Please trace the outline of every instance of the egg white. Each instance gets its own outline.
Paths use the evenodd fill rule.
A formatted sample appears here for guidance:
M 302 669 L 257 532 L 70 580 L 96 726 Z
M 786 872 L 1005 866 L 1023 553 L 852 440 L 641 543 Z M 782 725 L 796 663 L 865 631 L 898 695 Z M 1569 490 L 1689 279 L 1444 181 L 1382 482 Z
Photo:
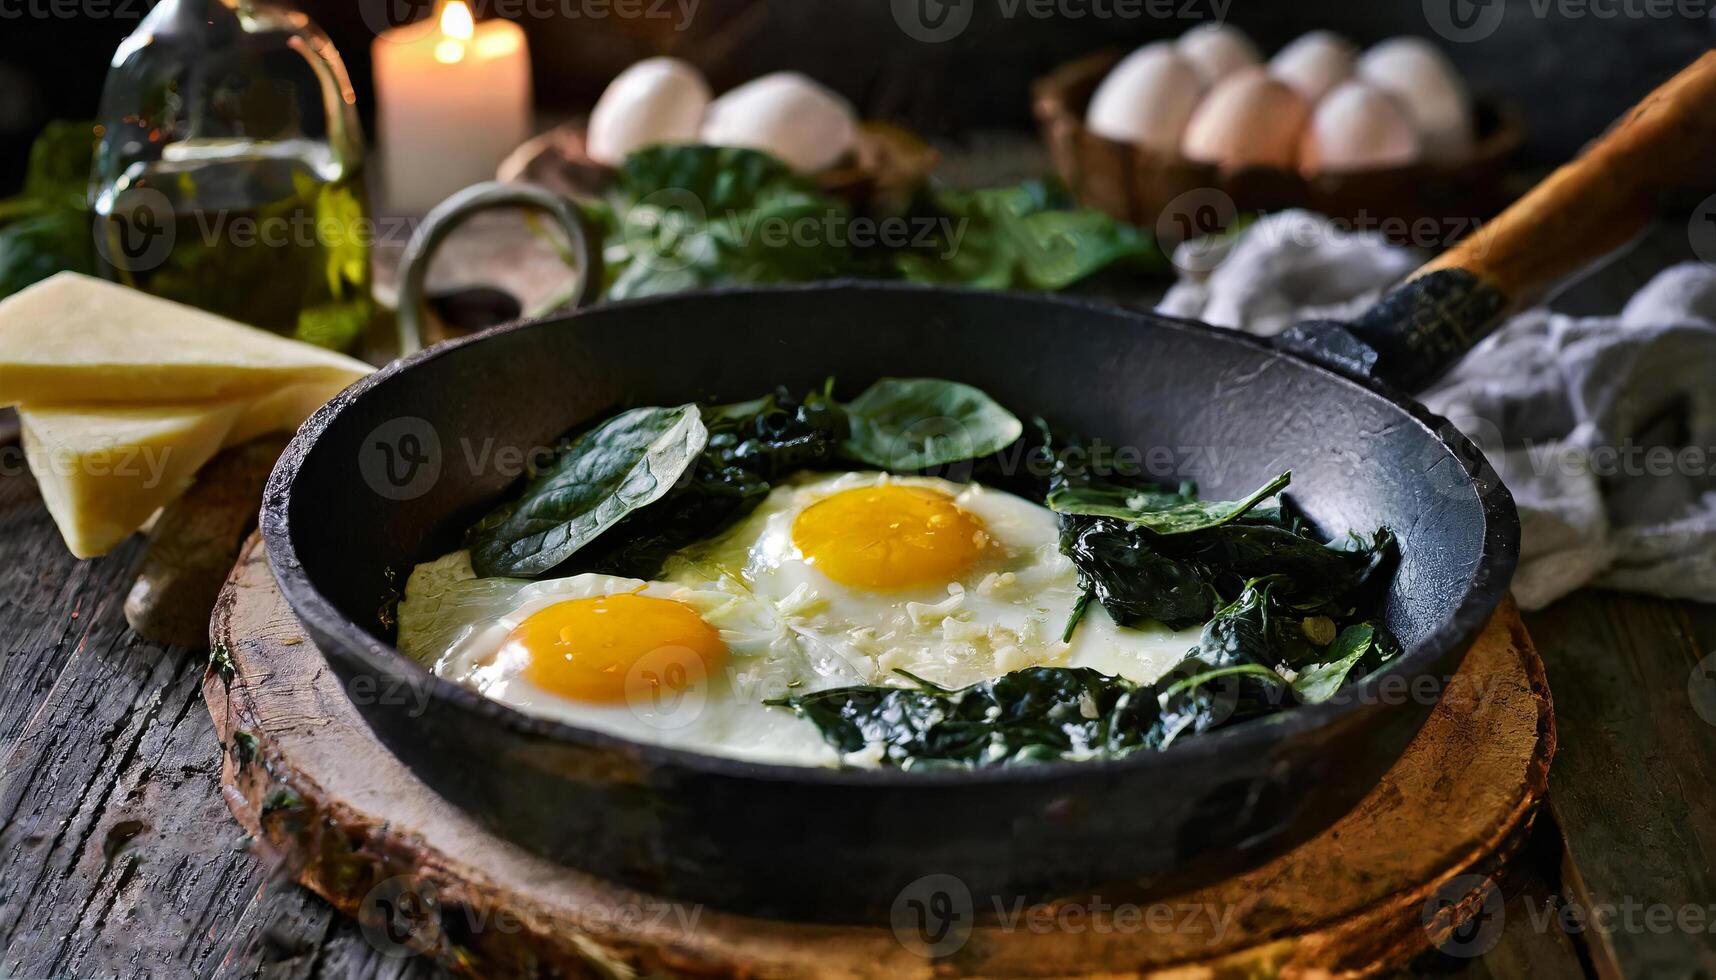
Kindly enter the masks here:
M 1039 505 L 992 487 L 873 472 L 799 474 L 775 487 L 761 506 L 726 532 L 671 556 L 654 582 L 589 573 L 540 581 L 476 577 L 463 550 L 415 568 L 398 609 L 398 647 L 441 675 L 526 712 L 638 740 L 749 760 L 800 765 L 866 764 L 862 752 L 843 760 L 810 723 L 763 700 L 843 685 L 905 683 L 898 669 L 946 686 L 961 686 L 1031 666 L 1087 667 L 1147 684 L 1168 671 L 1197 642 L 1198 628 L 1176 631 L 1152 624 L 1124 630 L 1093 603 L 1069 643 L 1061 637 L 1079 593 L 1076 569 L 1059 550 L 1056 515 Z M 530 614 L 560 601 L 629 592 L 684 602 L 719 632 L 730 653 L 725 666 L 681 700 L 661 706 L 593 704 L 566 699 L 532 684 L 520 674 L 524 666 L 497 656 L 508 634 Z M 990 543 L 974 566 L 945 583 L 902 590 L 869 591 L 839 584 L 820 572 L 793 543 L 791 526 L 803 509 L 842 490 L 890 484 L 921 487 L 944 493 L 984 526 Z
M 414 569 L 398 609 L 398 645 L 402 652 L 430 666 L 433 672 L 528 713 L 640 741 L 680 747 L 711 754 L 788 764 L 831 765 L 838 754 L 789 711 L 763 704 L 764 699 L 789 695 L 818 675 L 806 666 L 800 644 L 769 606 L 728 581 L 723 589 L 695 588 L 673 582 L 649 581 L 590 573 L 540 581 L 475 577 L 467 551 L 459 551 Z M 659 703 L 596 704 L 564 698 L 535 684 L 521 674 L 526 665 L 499 655 L 508 634 L 530 615 L 558 602 L 628 592 L 685 603 L 718 632 L 729 653 L 725 666 L 706 677 L 692 677 Z

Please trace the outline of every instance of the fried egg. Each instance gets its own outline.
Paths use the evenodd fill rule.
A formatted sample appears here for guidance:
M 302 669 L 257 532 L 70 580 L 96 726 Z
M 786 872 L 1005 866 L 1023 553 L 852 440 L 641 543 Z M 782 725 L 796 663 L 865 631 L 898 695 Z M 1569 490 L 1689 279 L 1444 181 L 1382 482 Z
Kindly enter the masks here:
M 835 665 L 872 683 L 897 682 L 899 670 L 954 688 L 1030 666 L 1084 666 L 1146 682 L 1162 675 L 1196 643 L 1196 630 L 1175 632 L 1164 628 L 1122 629 L 1094 606 L 1068 644 L 1061 637 L 1080 592 L 1076 570 L 1059 549 L 1057 519 L 1047 508 L 1001 490 L 940 479 L 869 472 L 837 474 L 803 474 L 774 488 L 764 503 L 745 520 L 715 540 L 688 548 L 667 562 L 667 578 L 681 582 L 711 577 L 738 579 L 773 606 L 785 624 L 800 637 L 813 663 Z
M 998 489 L 925 477 L 851 472 L 800 474 L 775 486 L 759 508 L 724 532 L 672 555 L 652 582 L 590 573 L 539 581 L 476 577 L 465 551 L 416 567 L 398 609 L 399 648 L 444 676 L 522 711 L 638 740 L 749 760 L 804 765 L 863 764 L 863 758 L 840 758 L 811 724 L 765 700 L 845 685 L 904 683 L 900 670 L 944 686 L 961 686 L 1031 666 L 1083 666 L 1148 684 L 1169 670 L 1197 641 L 1198 629 L 1119 628 L 1098 605 L 1091 606 L 1069 644 L 1062 634 L 1081 593 L 1075 568 L 1059 550 L 1057 519 L 1047 508 Z
M 402 652 L 430 666 L 433 672 L 528 713 L 636 740 L 776 763 L 826 765 L 836 762 L 835 753 L 789 713 L 762 703 L 767 699 L 786 696 L 816 674 L 805 663 L 800 643 L 769 606 L 732 581 L 707 588 L 589 573 L 548 580 L 476 577 L 465 550 L 415 568 L 398 608 L 398 645 Z

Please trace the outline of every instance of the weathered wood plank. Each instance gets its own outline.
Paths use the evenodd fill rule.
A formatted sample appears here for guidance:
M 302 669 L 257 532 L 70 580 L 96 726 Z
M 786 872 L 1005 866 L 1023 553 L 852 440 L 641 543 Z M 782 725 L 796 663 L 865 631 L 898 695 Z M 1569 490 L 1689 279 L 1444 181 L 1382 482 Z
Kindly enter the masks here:
M 1563 880 L 1569 900 L 1593 918 L 1582 934 L 1599 974 L 1605 978 L 1716 975 L 1716 794 L 1716 724 L 1701 718 L 1688 697 L 1694 668 L 1705 657 L 1687 617 L 1674 603 L 1632 596 L 1592 594 L 1558 604 L 1529 618 L 1529 625 L 1544 654 L 1562 733 L 1561 750 L 1551 774 L 1551 804 L 1567 844 Z
M 243 847 L 218 792 L 219 747 L 200 698 L 201 659 L 145 642 L 129 632 L 120 610 L 136 546 L 108 559 L 79 563 L 66 554 L 25 477 L 0 476 L 0 536 L 7 560 L 0 561 L 0 603 L 9 627 L 0 634 L 7 664 L 0 690 L 0 719 L 7 737 L 0 776 L 0 972 L 21 976 L 187 975 L 225 946 L 230 912 L 254 886 L 260 865 Z

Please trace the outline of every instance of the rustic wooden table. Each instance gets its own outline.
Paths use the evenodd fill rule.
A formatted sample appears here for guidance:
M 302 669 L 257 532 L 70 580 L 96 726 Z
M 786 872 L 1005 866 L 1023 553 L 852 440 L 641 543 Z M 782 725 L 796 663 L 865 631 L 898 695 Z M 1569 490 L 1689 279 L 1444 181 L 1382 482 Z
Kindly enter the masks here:
M 103 559 L 79 563 L 67 556 L 15 445 L 0 446 L 0 942 L 0 977 L 428 977 L 438 968 L 385 942 L 380 950 L 322 901 L 272 873 L 269 855 L 255 852 L 228 812 L 219 787 L 220 748 L 200 691 L 204 657 L 143 641 L 128 630 L 120 608 L 139 554 L 137 541 Z M 1590 591 L 1526 618 L 1549 669 L 1562 744 L 1551 775 L 1551 808 L 1506 881 L 1499 921 L 1479 930 L 1465 955 L 1426 953 L 1414 973 L 1509 977 L 1672 977 L 1716 975 L 1716 701 L 1716 607 Z M 1557 301 L 1572 312 L 1613 311 L 1651 274 L 1687 253 L 1685 228 L 1664 228 Z

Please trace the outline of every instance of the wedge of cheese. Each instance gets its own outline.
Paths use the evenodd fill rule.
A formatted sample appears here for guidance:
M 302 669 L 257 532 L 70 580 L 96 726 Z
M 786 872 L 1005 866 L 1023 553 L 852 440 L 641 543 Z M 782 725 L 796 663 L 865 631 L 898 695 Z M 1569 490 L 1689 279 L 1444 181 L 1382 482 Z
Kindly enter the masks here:
M 315 411 L 346 387 L 344 380 L 331 382 L 304 382 L 287 386 L 245 401 L 238 417 L 224 440 L 224 446 L 235 446 L 272 433 L 292 433 Z
M 94 403 L 187 403 L 269 393 L 295 383 L 321 383 L 335 391 L 369 372 L 369 366 L 353 358 L 259 330 L 189 307 L 85 275 L 65 271 L 0 301 L 0 405 L 86 405 Z
M 42 496 L 70 551 L 80 559 L 104 554 L 142 526 L 158 508 L 178 497 L 189 487 L 198 469 L 220 449 L 247 405 L 237 400 L 213 405 L 87 406 L 72 408 L 25 408 L 18 411 L 26 460 L 39 485 Z

